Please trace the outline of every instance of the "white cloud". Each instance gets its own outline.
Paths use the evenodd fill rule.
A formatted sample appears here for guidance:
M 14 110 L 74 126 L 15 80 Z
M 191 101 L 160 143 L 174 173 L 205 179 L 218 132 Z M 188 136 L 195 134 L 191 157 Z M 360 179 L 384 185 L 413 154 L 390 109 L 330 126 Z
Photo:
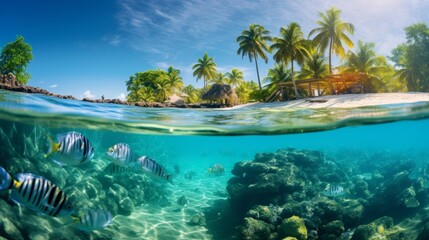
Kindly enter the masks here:
M 118 99 L 124 101 L 126 100 L 126 95 L 123 93 L 120 94 L 120 95 L 116 97 Z
M 155 66 L 162 69 L 166 69 L 171 66 L 171 65 L 166 62 L 159 62 L 155 63 Z
M 83 98 L 94 99 L 95 97 L 96 96 L 89 91 L 91 90 L 88 90 L 83 93 Z
M 58 84 L 54 84 L 49 86 L 51 88 L 57 88 L 58 86 Z
M 120 36 L 118 35 L 115 35 L 111 36 L 107 36 L 102 39 L 104 41 L 105 41 L 111 45 L 115 46 L 119 46 L 122 42 L 122 40 Z

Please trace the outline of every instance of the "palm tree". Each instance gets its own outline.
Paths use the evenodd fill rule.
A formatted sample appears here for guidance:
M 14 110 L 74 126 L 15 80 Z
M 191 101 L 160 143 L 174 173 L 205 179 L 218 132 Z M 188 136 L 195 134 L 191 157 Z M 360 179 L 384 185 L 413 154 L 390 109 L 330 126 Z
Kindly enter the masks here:
M 277 85 L 281 83 L 292 81 L 292 73 L 290 69 L 287 69 L 286 65 L 282 62 L 280 63 L 275 65 L 273 69 L 269 69 L 267 75 L 268 76 L 264 78 L 264 82 L 268 83 L 266 86 L 269 88 L 277 88 Z
M 375 43 L 365 43 L 359 40 L 358 47 L 356 53 L 349 51 L 347 55 L 347 61 L 345 65 L 347 66 L 346 72 L 361 72 L 366 74 L 369 76 L 373 76 L 378 73 L 384 69 L 387 63 L 386 59 L 382 56 L 377 56 L 375 52 Z
M 227 82 L 227 78 L 226 74 L 221 73 L 223 72 L 218 72 L 215 77 L 210 81 L 217 84 L 225 84 L 226 80 Z
M 328 65 L 325 60 L 326 60 L 324 56 L 320 53 L 312 50 L 310 58 L 306 59 L 301 71 L 299 78 L 304 79 L 309 78 L 320 79 L 328 75 L 329 75 L 328 69 Z
M 303 64 L 305 59 L 310 56 L 309 50 L 311 46 L 310 42 L 304 38 L 299 24 L 292 22 L 287 28 L 283 27 L 280 28 L 280 33 L 281 37 L 275 37 L 271 46 L 272 49 L 277 49 L 274 54 L 274 58 L 277 63 L 283 62 L 286 64 L 290 62 L 291 63 L 292 79 L 293 84 L 296 98 L 300 98 L 295 81 L 294 74 L 294 61 L 296 61 L 299 65 Z
M 175 69 L 171 66 L 170 66 L 167 71 L 168 76 L 167 81 L 169 85 L 172 89 L 174 93 L 179 92 L 184 86 L 184 84 L 181 76 L 180 75 L 180 70 L 176 69 Z
M 228 72 L 224 75 L 229 79 L 227 79 L 227 83 L 231 85 L 233 87 L 240 85 L 244 80 L 243 77 L 243 72 L 236 68 L 234 68 L 230 71 L 232 72 Z
M 202 59 L 198 59 L 198 63 L 194 64 L 192 68 L 194 70 L 193 75 L 194 77 L 197 76 L 197 80 L 203 78 L 204 82 L 204 88 L 206 88 L 207 82 L 207 80 L 209 80 L 215 77 L 216 73 L 216 65 L 212 57 L 209 57 L 207 53 L 205 53 Z
M 160 102 L 164 102 L 171 93 L 172 92 L 172 88 L 168 81 L 167 80 L 164 80 L 160 81 L 155 84 L 156 88 L 155 93 L 156 91 L 157 98 Z
M 242 54 L 242 59 L 246 54 L 249 58 L 250 62 L 254 59 L 255 61 L 258 80 L 260 91 L 262 88 L 259 73 L 257 58 L 260 57 L 267 63 L 268 59 L 266 52 L 270 52 L 267 42 L 272 40 L 270 36 L 269 37 L 270 32 L 260 25 L 256 24 L 250 24 L 249 29 L 243 30 L 242 33 L 236 40 L 239 44 L 239 48 L 237 52 L 238 55 Z
M 313 39 L 314 44 L 323 52 L 329 47 L 329 73 L 332 74 L 332 52 L 335 51 L 335 54 L 343 58 L 345 55 L 345 51 L 342 42 L 344 42 L 348 47 L 353 48 L 354 45 L 352 41 L 346 34 L 346 32 L 353 34 L 354 32 L 354 25 L 350 23 L 341 22 L 340 17 L 341 11 L 332 7 L 331 9 L 327 10 L 326 14 L 319 12 L 319 14 L 322 19 L 316 22 L 320 27 L 314 29 L 309 33 L 309 37 L 314 34 L 318 33 Z
M 135 101 L 141 101 L 146 102 L 146 103 L 155 101 L 155 93 L 153 89 L 149 87 L 142 87 L 136 92 L 137 98 Z

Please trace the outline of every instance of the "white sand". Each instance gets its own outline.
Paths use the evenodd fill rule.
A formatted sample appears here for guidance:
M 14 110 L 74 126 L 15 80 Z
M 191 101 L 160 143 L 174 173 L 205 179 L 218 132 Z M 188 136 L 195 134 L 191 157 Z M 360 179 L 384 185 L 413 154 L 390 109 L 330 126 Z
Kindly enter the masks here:
M 240 105 L 228 109 L 235 109 L 245 107 L 259 108 L 274 107 L 309 108 L 350 108 L 368 106 L 374 106 L 390 104 L 398 104 L 422 102 L 429 102 L 429 93 L 418 93 L 411 92 L 407 93 L 382 93 L 358 94 L 330 95 L 289 101 L 268 103 L 255 103 Z M 328 100 L 325 102 L 316 102 L 321 100 Z

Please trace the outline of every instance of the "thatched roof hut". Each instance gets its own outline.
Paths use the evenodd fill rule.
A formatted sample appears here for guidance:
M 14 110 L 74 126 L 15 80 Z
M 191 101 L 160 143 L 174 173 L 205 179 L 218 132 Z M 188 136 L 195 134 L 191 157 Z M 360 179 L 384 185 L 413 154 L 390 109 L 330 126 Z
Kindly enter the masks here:
M 213 101 L 217 101 L 222 104 L 224 104 L 228 106 L 233 106 L 237 104 L 238 104 L 238 98 L 234 90 L 230 85 L 224 84 L 213 84 L 209 90 L 210 91 L 208 91 L 202 95 L 202 99 L 205 100 Z

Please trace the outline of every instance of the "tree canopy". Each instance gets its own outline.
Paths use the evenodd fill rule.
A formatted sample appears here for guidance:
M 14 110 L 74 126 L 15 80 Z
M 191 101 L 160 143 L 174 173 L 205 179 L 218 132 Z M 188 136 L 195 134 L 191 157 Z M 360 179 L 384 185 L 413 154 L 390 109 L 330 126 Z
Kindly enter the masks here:
M 2 49 L 0 57 L 0 71 L 2 74 L 13 73 L 16 77 L 17 81 L 22 84 L 26 84 L 29 80 L 31 76 L 26 70 L 30 62 L 33 58 L 32 51 L 32 47 L 28 43 L 24 42 L 24 38 L 22 36 L 18 36 L 16 40 L 13 42 L 6 44 L 4 48 Z
M 160 102 L 164 102 L 170 96 L 177 91 L 181 91 L 184 84 L 180 76 L 180 71 L 171 67 L 168 70 L 168 72 L 160 69 L 154 70 L 150 70 L 143 72 L 136 73 L 130 77 L 126 83 L 127 89 L 130 93 L 128 95 L 127 100 L 132 102 L 136 102 L 141 101 L 148 102 L 155 101 Z
M 405 28 L 407 42 L 399 45 L 392 51 L 392 56 L 388 58 L 394 62 L 395 62 L 395 66 L 400 68 L 398 72 L 399 77 L 407 82 L 408 91 L 429 91 L 429 26 L 425 23 L 417 23 Z
M 348 47 L 352 48 L 354 45 L 352 41 L 346 34 L 347 33 L 354 34 L 354 25 L 350 23 L 342 22 L 340 18 L 341 11 L 335 8 L 331 8 L 326 11 L 326 13 L 318 12 L 322 20 L 316 21 L 319 27 L 314 29 L 309 33 L 309 37 L 317 33 L 317 34 L 313 39 L 314 44 L 319 48 L 322 53 L 328 48 L 329 60 L 329 71 L 332 75 L 332 52 L 341 57 L 341 58 L 345 57 L 345 50 L 342 43 L 343 41 Z
M 259 88 L 262 89 L 262 87 L 260 79 L 257 59 L 260 57 L 267 62 L 268 60 L 266 53 L 271 51 L 267 42 L 271 41 L 271 37 L 269 36 L 270 32 L 260 25 L 256 24 L 250 24 L 249 29 L 243 30 L 242 33 L 236 40 L 239 44 L 239 48 L 237 52 L 238 55 L 242 54 L 242 59 L 246 54 L 250 61 L 255 60 L 255 62 L 257 73 Z

